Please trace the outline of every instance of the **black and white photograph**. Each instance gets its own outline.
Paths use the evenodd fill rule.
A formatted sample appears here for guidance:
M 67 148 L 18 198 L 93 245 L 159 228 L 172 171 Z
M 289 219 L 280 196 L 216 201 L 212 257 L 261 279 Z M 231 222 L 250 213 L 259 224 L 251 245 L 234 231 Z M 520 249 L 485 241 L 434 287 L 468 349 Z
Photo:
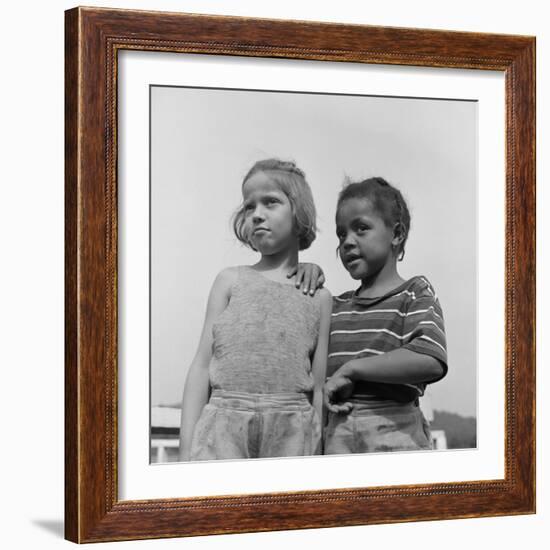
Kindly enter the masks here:
M 150 459 L 151 463 L 184 462 L 465 449 L 477 448 L 478 228 L 478 104 L 475 100 L 153 85 L 150 92 Z
M 11 77 L 1 89 L 3 110 L 2 290 L 5 433 L 3 439 L 4 548 L 65 550 L 72 544 L 116 545 L 154 550 L 257 550 L 355 548 L 461 550 L 475 542 L 508 550 L 545 548 L 550 520 L 550 429 L 550 375 L 550 293 L 545 282 L 550 276 L 549 156 L 550 39 L 545 3 L 459 2 L 298 2 L 294 0 L 109 0 L 5 3 L 3 69 Z

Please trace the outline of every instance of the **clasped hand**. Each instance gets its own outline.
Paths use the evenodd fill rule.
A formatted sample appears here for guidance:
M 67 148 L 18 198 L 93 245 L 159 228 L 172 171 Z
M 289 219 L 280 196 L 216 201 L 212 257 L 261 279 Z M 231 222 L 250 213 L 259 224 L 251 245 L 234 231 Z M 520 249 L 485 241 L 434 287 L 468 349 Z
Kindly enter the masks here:
M 328 410 L 332 412 L 346 414 L 350 412 L 354 405 L 349 401 L 347 401 L 352 395 L 354 387 L 354 382 L 348 377 L 344 375 L 339 375 L 337 371 L 335 374 L 326 381 L 324 388 L 324 403 Z

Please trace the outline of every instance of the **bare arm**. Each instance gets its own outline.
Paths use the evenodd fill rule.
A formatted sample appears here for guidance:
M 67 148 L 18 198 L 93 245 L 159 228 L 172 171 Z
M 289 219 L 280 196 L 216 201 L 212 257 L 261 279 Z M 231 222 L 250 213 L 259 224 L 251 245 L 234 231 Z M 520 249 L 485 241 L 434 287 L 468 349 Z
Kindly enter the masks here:
M 321 307 L 321 314 L 319 334 L 316 348 L 314 354 L 312 364 L 312 369 L 314 380 L 313 405 L 317 413 L 321 424 L 323 419 L 322 411 L 323 401 L 323 388 L 325 380 L 326 372 L 328 349 L 330 322 L 332 307 L 332 297 L 329 291 L 325 289 L 320 289 Z
M 335 374 L 348 377 L 354 382 L 359 381 L 364 381 L 399 384 L 412 384 L 432 381 L 442 376 L 444 372 L 442 365 L 436 358 L 429 355 L 415 352 L 407 349 L 398 348 L 389 352 L 376 356 L 353 359 L 344 364 Z
M 230 290 L 235 278 L 236 274 L 234 269 L 230 268 L 219 273 L 213 284 L 210 293 L 203 327 L 198 348 L 187 375 L 183 395 L 180 434 L 180 461 L 188 461 L 190 457 L 190 448 L 194 429 L 203 408 L 208 401 L 209 391 L 209 367 L 212 356 L 212 347 L 213 343 L 212 328 L 213 324 L 217 318 L 226 308 L 230 297 Z
M 352 359 L 340 367 L 327 382 L 325 389 L 325 401 L 330 411 L 337 412 L 349 412 L 350 404 L 342 401 L 351 395 L 355 382 L 362 381 L 397 384 L 412 384 L 432 381 L 444 375 L 444 368 L 438 360 L 430 355 L 414 352 L 407 349 L 399 348 L 389 352 L 375 356 Z

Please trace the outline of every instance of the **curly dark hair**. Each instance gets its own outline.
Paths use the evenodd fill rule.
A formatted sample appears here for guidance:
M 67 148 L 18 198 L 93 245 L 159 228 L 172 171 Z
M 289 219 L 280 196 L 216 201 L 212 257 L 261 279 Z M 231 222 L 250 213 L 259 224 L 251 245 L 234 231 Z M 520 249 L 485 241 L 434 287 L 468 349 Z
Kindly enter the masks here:
M 337 208 L 337 212 L 343 202 L 350 199 L 359 198 L 367 199 L 372 205 L 375 210 L 385 222 L 386 226 L 392 229 L 399 225 L 403 239 L 400 243 L 397 251 L 398 255 L 398 260 L 402 260 L 405 253 L 405 244 L 409 234 L 411 219 L 408 207 L 400 191 L 388 182 L 383 177 L 372 177 L 362 181 L 356 182 L 350 182 L 343 188 L 338 197 Z

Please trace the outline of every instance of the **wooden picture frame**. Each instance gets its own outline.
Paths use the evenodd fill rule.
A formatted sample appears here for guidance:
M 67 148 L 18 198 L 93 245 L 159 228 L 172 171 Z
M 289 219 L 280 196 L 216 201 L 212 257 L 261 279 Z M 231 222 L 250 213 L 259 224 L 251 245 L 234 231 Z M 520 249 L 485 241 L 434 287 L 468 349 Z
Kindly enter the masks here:
M 214 16 L 88 8 L 76 8 L 66 12 L 66 103 L 65 109 L 66 261 L 65 428 L 66 447 L 65 538 L 78 543 L 228 533 L 522 514 L 535 512 L 535 41 L 533 37 Z M 117 52 L 129 50 L 263 57 L 501 71 L 505 76 L 506 114 L 505 387 L 505 478 L 447 483 L 307 491 L 285 493 L 129 501 L 118 500 L 117 439 L 118 382 L 117 373 Z

